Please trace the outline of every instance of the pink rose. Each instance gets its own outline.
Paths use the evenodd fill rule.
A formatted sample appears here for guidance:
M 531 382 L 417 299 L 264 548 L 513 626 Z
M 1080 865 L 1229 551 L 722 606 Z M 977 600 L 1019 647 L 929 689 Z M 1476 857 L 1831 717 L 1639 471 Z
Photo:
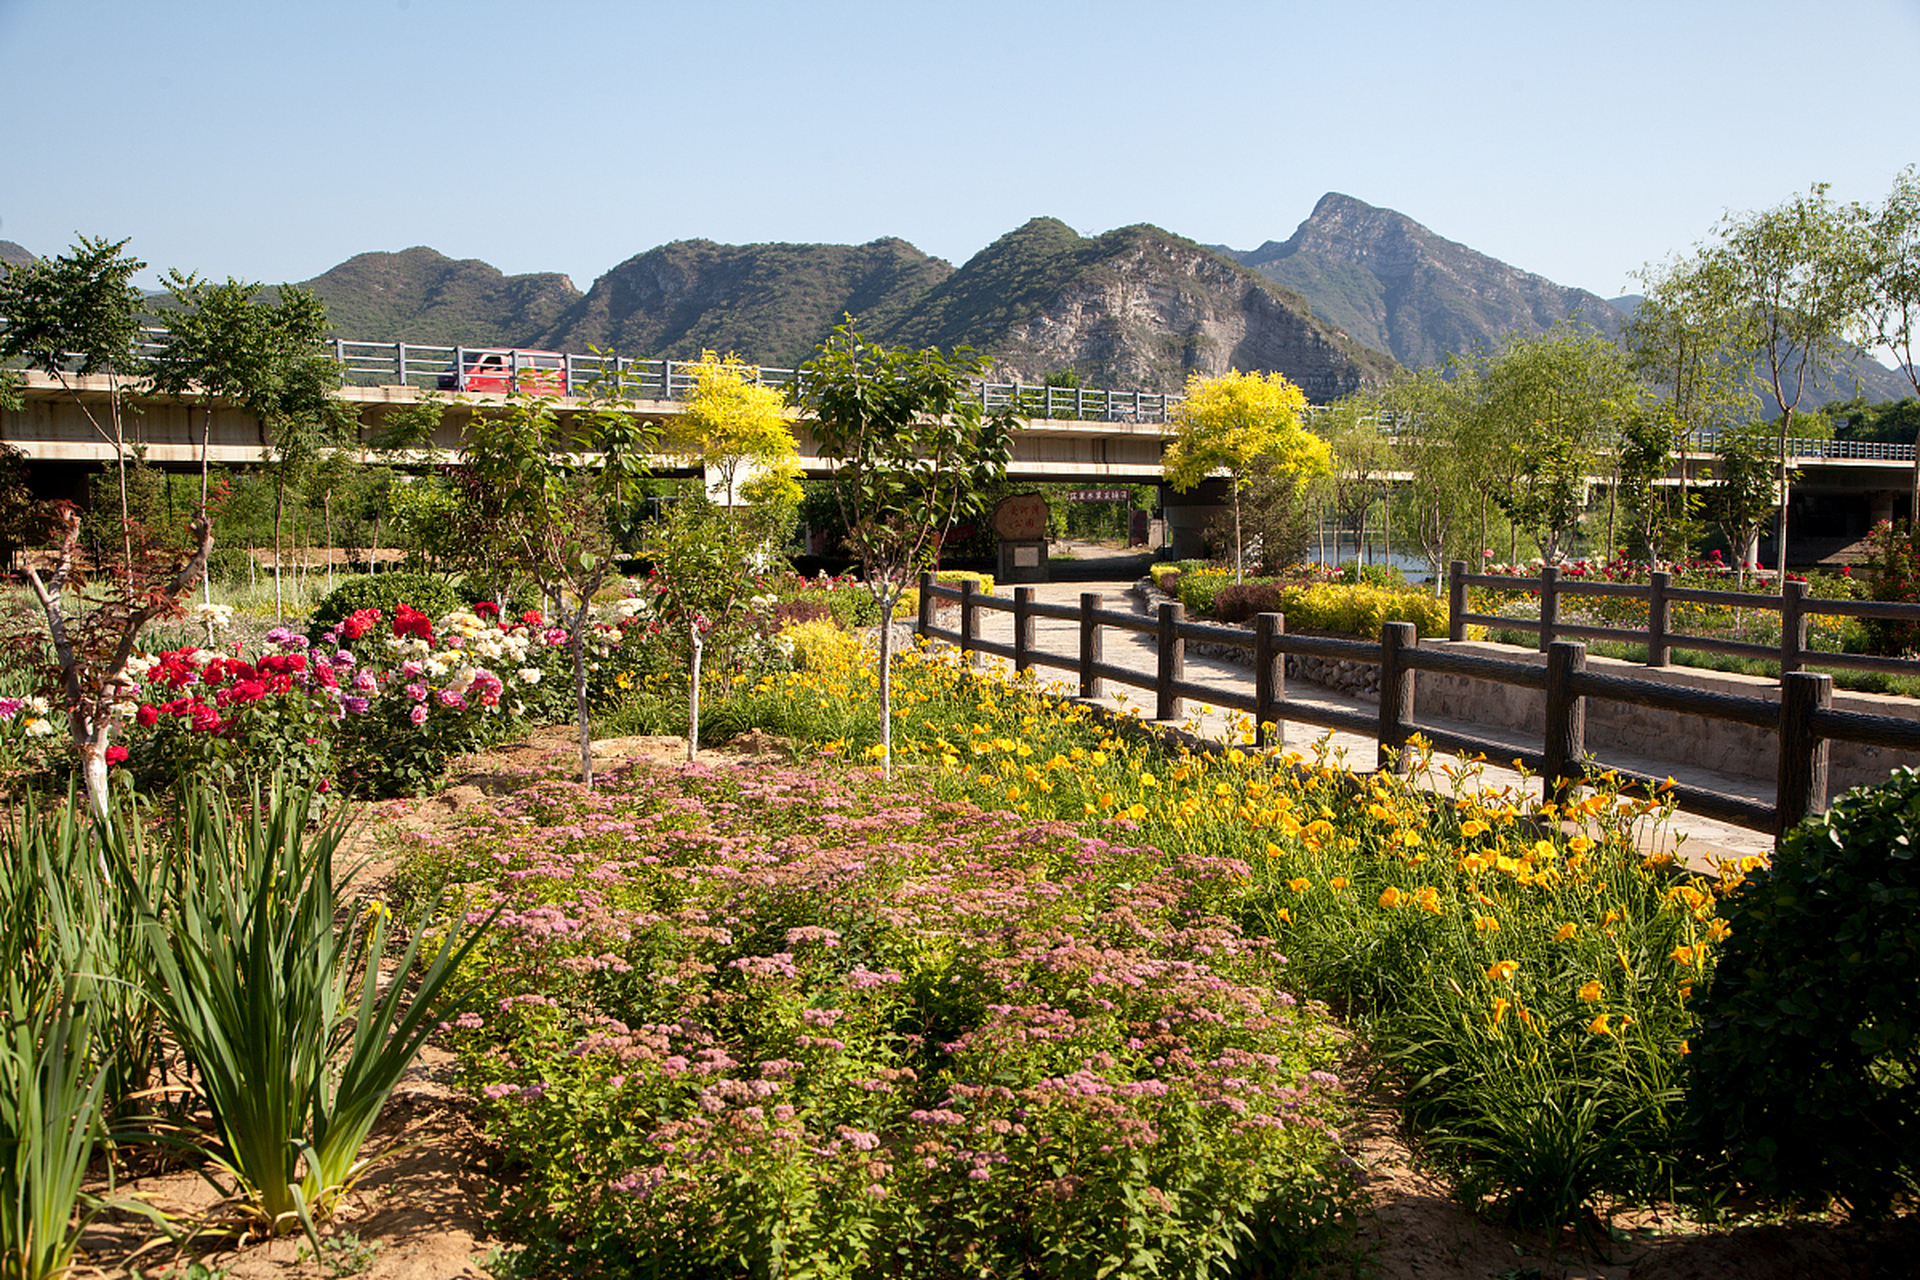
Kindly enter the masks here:
M 418 703 L 410 710 L 409 717 L 411 723 L 417 727 L 425 723 L 428 716 L 428 707 L 423 703 Z

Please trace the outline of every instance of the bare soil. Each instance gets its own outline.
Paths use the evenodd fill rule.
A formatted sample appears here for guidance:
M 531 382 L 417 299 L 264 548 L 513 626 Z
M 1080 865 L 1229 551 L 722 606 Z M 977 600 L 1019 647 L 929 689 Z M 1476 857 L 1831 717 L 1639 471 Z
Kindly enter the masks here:
M 1393 1086 L 1360 1057 L 1347 1070 L 1358 1111 L 1346 1138 L 1366 1173 L 1367 1204 L 1350 1257 L 1320 1269 L 1319 1280 L 1882 1280 L 1920 1275 L 1920 1216 L 1877 1227 L 1816 1221 L 1710 1231 L 1673 1214 L 1643 1211 L 1595 1224 L 1585 1237 L 1512 1232 L 1463 1205 L 1446 1182 L 1423 1165 L 1400 1125 Z M 76 1275 L 187 1276 L 188 1261 L 198 1256 L 210 1275 L 242 1280 L 358 1275 L 374 1280 L 483 1280 L 512 1247 L 488 1235 L 487 1193 L 496 1176 L 493 1154 L 472 1123 L 468 1102 L 452 1085 L 452 1055 L 430 1045 L 393 1096 L 376 1132 L 375 1146 L 390 1150 L 322 1229 L 323 1256 L 316 1260 L 304 1235 L 225 1243 L 196 1254 L 177 1249 L 143 1220 L 129 1214 L 107 1214 L 86 1233 Z M 577 740 L 564 728 L 457 763 L 447 787 L 433 797 L 378 805 L 350 850 L 373 887 L 392 873 L 411 836 L 438 833 L 463 822 L 468 809 L 519 788 L 532 776 L 577 765 Z M 136 1195 L 186 1223 L 217 1210 L 217 1194 L 195 1172 L 175 1170 L 124 1183 L 114 1195 Z M 595 742 L 595 758 L 610 766 L 636 760 L 667 768 L 685 761 L 684 739 L 649 737 Z M 780 740 L 754 735 L 701 757 L 708 764 L 785 749 Z

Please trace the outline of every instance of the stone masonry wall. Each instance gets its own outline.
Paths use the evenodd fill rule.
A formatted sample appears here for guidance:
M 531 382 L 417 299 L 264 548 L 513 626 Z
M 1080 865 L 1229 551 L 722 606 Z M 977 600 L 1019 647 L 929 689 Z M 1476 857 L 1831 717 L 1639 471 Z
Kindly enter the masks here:
M 1610 748 L 1739 777 L 1771 781 L 1777 768 L 1777 735 L 1754 727 L 1597 699 L 1587 700 L 1586 739 L 1588 749 L 1601 756 Z M 1544 692 L 1486 681 L 1422 671 L 1415 676 L 1415 718 L 1434 717 L 1497 729 L 1511 729 L 1532 740 L 1544 733 Z M 1639 664 L 1589 655 L 1589 671 L 1779 701 L 1779 684 L 1768 678 L 1675 667 L 1656 669 Z M 1896 766 L 1920 766 L 1920 754 L 1834 741 L 1830 749 L 1829 792 L 1835 796 L 1853 787 L 1881 783 Z M 1378 702 L 1377 665 L 1288 655 L 1286 676 L 1366 701 Z M 1836 709 L 1920 720 L 1920 700 L 1836 689 L 1833 704 Z M 1428 639 L 1422 645 L 1544 665 L 1545 655 L 1516 646 Z M 1251 650 L 1232 646 L 1190 643 L 1188 653 L 1247 664 Z

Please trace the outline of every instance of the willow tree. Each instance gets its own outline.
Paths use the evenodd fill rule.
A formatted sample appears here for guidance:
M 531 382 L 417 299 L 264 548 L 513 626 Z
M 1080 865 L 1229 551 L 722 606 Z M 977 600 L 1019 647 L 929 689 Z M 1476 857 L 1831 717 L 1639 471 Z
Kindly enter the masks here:
M 1636 410 L 1643 392 L 1618 346 L 1597 334 L 1563 322 L 1544 335 L 1513 335 L 1498 353 L 1477 362 L 1472 416 L 1482 462 L 1493 488 L 1492 499 L 1515 525 L 1532 531 L 1544 559 L 1554 563 L 1585 509 L 1587 482 L 1614 437 L 1621 419 Z M 1518 560 L 1517 546 L 1510 546 L 1510 560 Z
M 1185 397 L 1170 416 L 1175 435 L 1162 457 L 1163 474 L 1177 491 L 1188 492 L 1216 473 L 1224 473 L 1229 483 L 1233 521 L 1233 557 L 1236 582 L 1244 579 L 1241 491 L 1255 473 L 1308 476 L 1326 473 L 1329 467 L 1329 447 L 1304 427 L 1305 394 L 1282 374 L 1229 372 L 1220 376 L 1191 375 Z

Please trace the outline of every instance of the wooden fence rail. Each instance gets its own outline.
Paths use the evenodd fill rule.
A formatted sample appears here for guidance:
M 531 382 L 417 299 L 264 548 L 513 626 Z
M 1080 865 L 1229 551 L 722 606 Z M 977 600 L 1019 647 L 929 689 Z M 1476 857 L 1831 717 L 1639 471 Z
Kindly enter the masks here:
M 1552 566 L 1543 567 L 1537 579 L 1467 573 L 1465 561 L 1451 561 L 1449 579 L 1449 640 L 1462 641 L 1470 624 L 1536 633 L 1543 653 L 1560 637 L 1611 640 L 1647 645 L 1646 666 L 1668 667 L 1674 647 L 1778 661 L 1783 675 L 1804 670 L 1808 660 L 1830 667 L 1920 676 L 1920 660 L 1811 650 L 1808 643 L 1808 622 L 1814 615 L 1920 622 L 1920 604 L 1854 601 L 1811 597 L 1806 582 L 1787 581 L 1780 595 L 1763 595 L 1673 587 L 1670 572 L 1652 572 L 1649 585 L 1596 582 L 1565 578 Z M 1696 603 L 1777 613 L 1781 616 L 1781 640 L 1778 647 L 1717 637 L 1674 632 L 1671 620 L 1674 603 Z M 1611 597 L 1641 600 L 1648 603 L 1649 621 L 1645 629 L 1565 623 L 1560 620 L 1559 603 L 1564 596 Z M 1541 604 L 1538 619 L 1475 613 L 1468 610 L 1468 586 L 1535 592 Z
M 1777 836 L 1828 804 L 1828 743 L 1836 740 L 1920 752 L 1920 721 L 1833 710 L 1830 675 L 1787 671 L 1777 701 L 1589 672 L 1583 643 L 1551 639 L 1544 666 L 1454 650 L 1420 647 L 1412 623 L 1387 623 L 1378 642 L 1286 634 L 1283 615 L 1259 614 L 1248 628 L 1188 622 L 1179 603 L 1162 603 L 1155 617 L 1106 608 L 1101 593 L 1084 593 L 1078 607 L 1038 602 L 1031 587 L 1016 587 L 1010 600 L 982 594 L 972 580 L 944 587 L 922 574 L 915 630 L 921 637 L 955 643 L 965 655 L 988 654 L 1011 660 L 1018 672 L 1043 667 L 1074 673 L 1082 699 L 1102 698 L 1110 683 L 1152 692 L 1155 722 L 1178 722 L 1186 698 L 1250 714 L 1261 746 L 1280 743 L 1288 722 L 1370 736 L 1380 745 L 1375 768 L 1404 770 L 1409 762 L 1404 748 L 1416 732 L 1444 751 L 1515 761 L 1541 774 L 1546 796 L 1564 801 L 1600 771 L 1611 772 L 1633 790 L 1667 793 L 1684 810 Z M 1590 697 L 1755 726 L 1774 732 L 1781 740 L 1774 803 L 1768 804 L 1606 766 L 1589 758 L 1585 746 L 1586 702 Z M 1420 670 L 1539 690 L 1546 696 L 1540 751 L 1516 750 L 1510 743 L 1419 725 L 1415 705 L 1415 674 Z M 1287 699 L 1284 659 L 1288 653 L 1380 665 L 1378 716 Z M 1254 667 L 1251 691 L 1207 687 L 1187 680 L 1183 664 L 1188 640 L 1251 649 Z M 1103 633 L 1110 629 L 1154 636 L 1156 663 L 1152 675 L 1105 661 Z M 1051 653 L 1036 646 L 1034 623 L 1042 618 L 1078 624 L 1078 654 Z M 989 610 L 1012 614 L 1012 643 L 983 639 L 979 620 Z M 958 629 L 936 626 L 937 605 L 944 601 L 959 605 Z

